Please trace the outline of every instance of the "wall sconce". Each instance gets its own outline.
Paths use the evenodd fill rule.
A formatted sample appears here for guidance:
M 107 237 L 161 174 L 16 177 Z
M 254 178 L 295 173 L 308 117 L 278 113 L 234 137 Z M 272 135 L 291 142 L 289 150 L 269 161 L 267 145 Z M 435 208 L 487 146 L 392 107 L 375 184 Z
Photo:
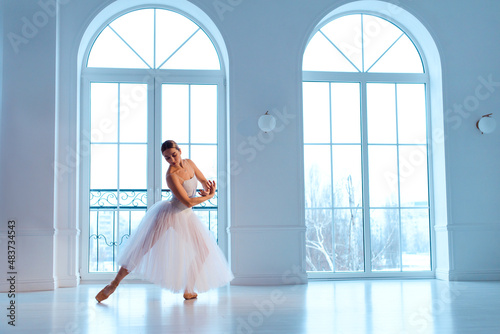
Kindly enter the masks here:
M 270 115 L 268 111 L 266 111 L 266 113 L 259 118 L 258 123 L 259 128 L 266 133 L 273 130 L 275 128 L 276 124 L 276 120 L 274 116 Z
M 496 128 L 496 121 L 492 116 L 491 118 L 492 113 L 484 115 L 476 122 L 476 126 L 481 133 L 482 134 L 488 134 L 493 132 Z

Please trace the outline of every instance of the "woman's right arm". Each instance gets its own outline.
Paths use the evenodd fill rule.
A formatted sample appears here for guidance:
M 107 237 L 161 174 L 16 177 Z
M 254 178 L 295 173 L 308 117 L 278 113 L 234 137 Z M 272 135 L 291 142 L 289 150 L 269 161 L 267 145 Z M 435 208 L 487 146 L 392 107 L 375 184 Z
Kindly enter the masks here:
M 209 181 L 213 186 L 209 187 L 209 191 L 206 195 L 198 197 L 189 197 L 181 183 L 180 178 L 177 176 L 172 174 L 168 174 L 166 178 L 167 184 L 174 195 L 181 203 L 188 207 L 192 207 L 214 197 L 215 193 L 215 182 Z

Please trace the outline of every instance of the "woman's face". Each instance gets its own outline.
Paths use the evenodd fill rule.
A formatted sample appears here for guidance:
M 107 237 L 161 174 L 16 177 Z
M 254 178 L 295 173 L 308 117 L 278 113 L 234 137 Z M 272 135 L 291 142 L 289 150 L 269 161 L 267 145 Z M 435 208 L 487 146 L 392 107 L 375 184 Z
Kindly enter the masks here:
M 180 166 L 181 158 L 181 151 L 176 149 L 177 148 L 169 148 L 162 152 L 162 154 L 167 162 L 172 166 L 178 167 Z

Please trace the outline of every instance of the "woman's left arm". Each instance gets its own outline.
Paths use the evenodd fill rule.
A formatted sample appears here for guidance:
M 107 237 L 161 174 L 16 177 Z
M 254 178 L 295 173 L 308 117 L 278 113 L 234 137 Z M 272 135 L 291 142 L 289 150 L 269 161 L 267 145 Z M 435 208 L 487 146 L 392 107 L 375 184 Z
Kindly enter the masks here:
M 207 180 L 203 174 L 198 168 L 195 163 L 192 160 L 188 159 L 184 159 L 187 160 L 190 165 L 193 169 L 195 173 L 195 175 L 198 181 L 202 184 L 203 188 L 205 191 L 209 191 L 208 181 Z

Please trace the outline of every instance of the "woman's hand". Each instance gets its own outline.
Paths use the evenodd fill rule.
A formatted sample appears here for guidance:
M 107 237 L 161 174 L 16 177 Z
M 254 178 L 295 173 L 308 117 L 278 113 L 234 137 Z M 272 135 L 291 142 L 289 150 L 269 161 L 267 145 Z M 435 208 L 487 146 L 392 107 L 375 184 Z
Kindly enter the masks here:
M 215 195 L 216 185 L 215 181 L 207 181 L 206 186 L 207 190 L 201 190 L 198 192 L 200 196 L 205 196 L 211 198 Z
M 199 190 L 198 193 L 201 197 L 206 196 L 210 193 L 209 192 L 205 190 Z
M 216 186 L 216 185 L 215 181 L 208 181 L 207 184 L 207 191 L 209 192 L 208 196 L 209 198 L 213 198 L 215 194 Z

